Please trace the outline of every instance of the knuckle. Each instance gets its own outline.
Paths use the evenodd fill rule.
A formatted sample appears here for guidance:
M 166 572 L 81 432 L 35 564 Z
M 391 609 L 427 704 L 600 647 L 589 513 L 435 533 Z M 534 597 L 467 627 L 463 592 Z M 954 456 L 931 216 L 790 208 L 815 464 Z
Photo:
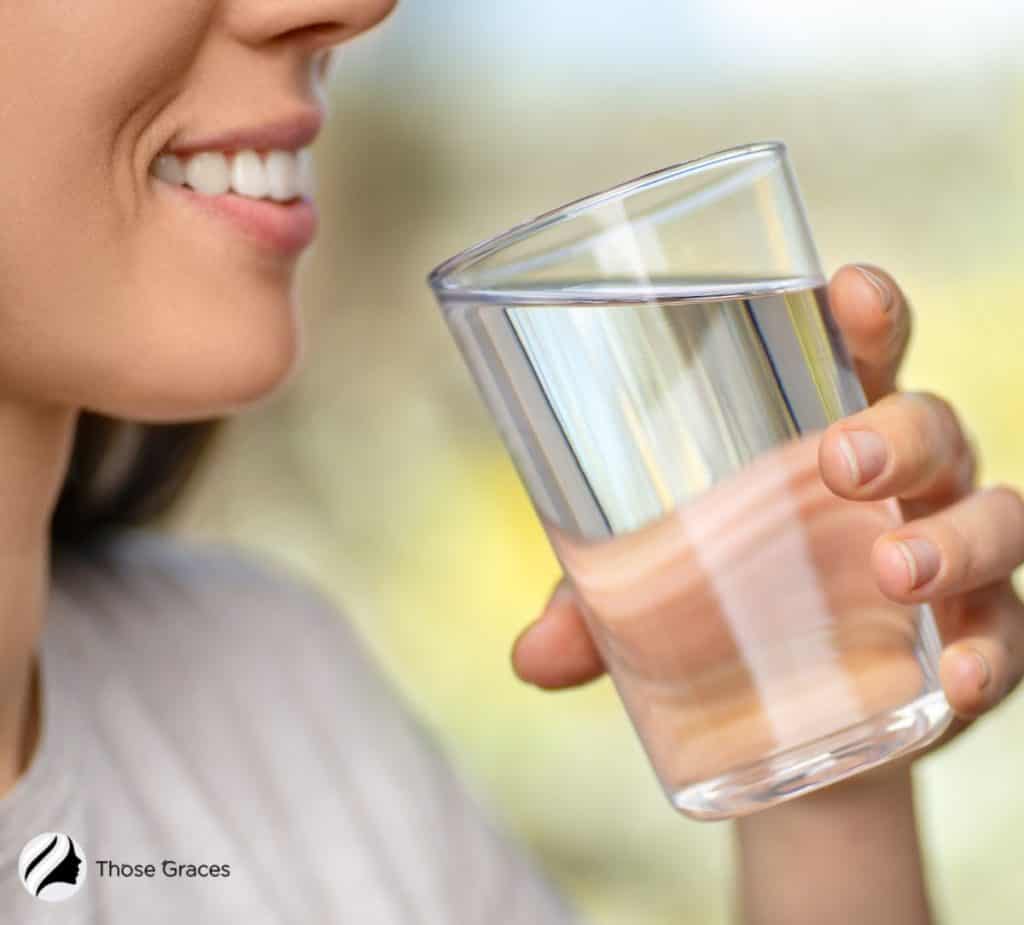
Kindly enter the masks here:
M 1005 699 L 1016 692 L 1022 680 L 1022 671 L 1018 668 L 1011 673 L 1006 680 L 1004 689 L 1000 692 L 999 701 Z
M 1018 488 L 1007 483 L 996 483 L 987 490 L 994 501 L 1012 510 L 1015 516 L 1024 516 L 1024 498 Z
M 916 466 L 932 456 L 938 428 L 938 415 L 934 408 L 930 393 L 914 392 L 903 394 L 913 402 L 906 407 L 900 443 L 905 447 L 906 458 L 903 462 Z
M 979 455 L 976 442 L 965 431 L 961 430 L 962 441 L 959 456 L 959 488 L 966 493 L 977 481 L 979 461 Z
M 939 396 L 932 396 L 932 405 L 948 445 L 959 454 L 967 447 L 964 432 L 957 409 L 946 399 Z
M 946 518 L 945 535 L 940 543 L 947 563 L 947 572 L 945 584 L 960 587 L 969 584 L 975 568 L 976 555 L 973 545 L 958 519 L 954 515 Z
M 1017 601 L 1016 605 L 1008 608 L 1008 615 L 1011 622 L 1011 628 L 1005 635 L 1005 646 L 1010 669 L 1007 676 L 1004 697 L 1015 691 L 1020 684 L 1024 673 L 1024 658 L 1022 658 L 1022 635 L 1024 635 L 1024 615 Z
M 1005 517 L 1010 518 L 1010 528 L 1013 536 L 1019 545 L 1024 544 L 1024 497 L 1016 487 L 1005 483 L 999 483 L 988 489 L 988 494 L 991 501 Z
M 933 392 L 926 390 L 914 393 L 918 397 L 930 416 L 930 422 L 933 426 L 937 426 L 945 435 L 959 434 L 960 427 L 956 411 L 948 400 Z
M 908 425 L 904 437 L 911 464 L 924 469 L 921 474 L 923 487 L 950 472 L 954 474 L 963 473 L 969 478 L 973 471 L 974 463 L 970 449 L 965 441 L 956 411 L 947 400 L 931 392 L 924 391 L 906 394 L 915 400 L 914 413 L 908 416 Z M 955 465 L 958 460 L 964 461 L 959 465 Z

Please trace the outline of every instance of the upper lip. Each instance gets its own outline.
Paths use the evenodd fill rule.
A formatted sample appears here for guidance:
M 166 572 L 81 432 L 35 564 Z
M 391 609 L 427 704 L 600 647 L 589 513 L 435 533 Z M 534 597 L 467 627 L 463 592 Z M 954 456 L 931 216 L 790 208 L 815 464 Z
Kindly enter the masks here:
M 294 151 L 307 146 L 315 140 L 323 125 L 324 113 L 317 109 L 305 109 L 256 127 L 230 129 L 218 134 L 201 137 L 186 138 L 165 148 L 165 153 L 186 156 L 205 151 L 231 152 L 245 150 L 285 150 Z

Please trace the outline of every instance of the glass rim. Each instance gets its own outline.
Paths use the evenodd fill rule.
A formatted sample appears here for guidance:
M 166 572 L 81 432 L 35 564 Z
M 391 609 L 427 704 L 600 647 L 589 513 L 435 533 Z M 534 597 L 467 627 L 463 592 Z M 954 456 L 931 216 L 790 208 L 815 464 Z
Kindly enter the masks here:
M 691 174 L 760 153 L 771 152 L 785 157 L 788 148 L 783 141 L 771 140 L 734 146 L 681 162 L 644 174 L 601 191 L 587 195 L 554 208 L 468 247 L 435 267 L 426 278 L 435 295 L 461 299 L 480 297 L 488 301 L 505 294 L 503 290 L 455 283 L 450 278 L 462 268 L 486 258 L 528 238 L 539 231 L 565 221 L 571 220 L 607 203 Z

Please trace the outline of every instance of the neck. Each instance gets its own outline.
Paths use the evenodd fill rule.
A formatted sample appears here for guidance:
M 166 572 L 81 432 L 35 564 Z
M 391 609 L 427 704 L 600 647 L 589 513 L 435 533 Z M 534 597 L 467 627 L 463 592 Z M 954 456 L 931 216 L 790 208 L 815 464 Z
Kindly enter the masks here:
M 43 627 L 48 596 L 50 549 L 50 523 L 70 459 L 77 412 L 72 408 L 37 405 L 0 397 L 0 614 L 0 798 L 10 791 L 32 759 L 39 725 L 39 700 L 36 683 L 36 654 Z

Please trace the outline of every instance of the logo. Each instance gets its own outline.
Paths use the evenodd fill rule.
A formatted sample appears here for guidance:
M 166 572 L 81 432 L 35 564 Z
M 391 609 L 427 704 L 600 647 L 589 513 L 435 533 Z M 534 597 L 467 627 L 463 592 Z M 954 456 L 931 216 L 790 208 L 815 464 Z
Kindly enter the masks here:
M 61 902 L 76 894 L 86 880 L 87 868 L 85 857 L 80 847 L 69 835 L 61 833 L 45 833 L 32 838 L 22 850 L 19 859 L 19 874 L 24 887 L 32 896 L 47 902 Z

